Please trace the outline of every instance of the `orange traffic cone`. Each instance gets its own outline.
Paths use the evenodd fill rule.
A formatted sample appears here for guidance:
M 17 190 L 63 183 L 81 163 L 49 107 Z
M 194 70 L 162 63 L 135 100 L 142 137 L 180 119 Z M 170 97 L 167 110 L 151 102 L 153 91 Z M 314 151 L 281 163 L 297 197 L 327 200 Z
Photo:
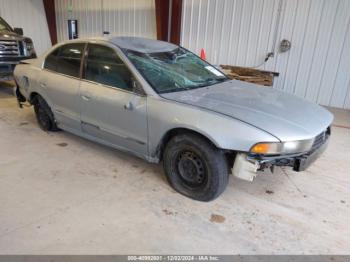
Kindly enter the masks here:
M 204 49 L 202 48 L 200 53 L 200 57 L 202 60 L 206 60 L 206 55 Z

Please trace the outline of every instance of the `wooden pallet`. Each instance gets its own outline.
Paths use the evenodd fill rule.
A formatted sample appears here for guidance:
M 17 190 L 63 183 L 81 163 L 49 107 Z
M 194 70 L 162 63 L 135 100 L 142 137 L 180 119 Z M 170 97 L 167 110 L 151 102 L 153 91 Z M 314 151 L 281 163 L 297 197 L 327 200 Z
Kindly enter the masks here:
M 229 78 L 248 82 L 265 86 L 273 86 L 273 82 L 274 78 L 275 77 L 279 75 L 280 74 L 276 72 L 266 71 L 256 69 L 241 67 L 226 65 L 221 65 L 219 66 L 223 69 L 222 70 Z

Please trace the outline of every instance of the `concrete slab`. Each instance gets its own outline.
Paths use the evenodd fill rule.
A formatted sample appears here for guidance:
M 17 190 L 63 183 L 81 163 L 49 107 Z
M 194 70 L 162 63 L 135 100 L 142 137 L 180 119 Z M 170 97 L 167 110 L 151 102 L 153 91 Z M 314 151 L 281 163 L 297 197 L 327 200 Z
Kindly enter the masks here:
M 165 180 L 161 166 L 147 163 L 134 157 L 85 140 L 65 132 L 45 133 L 38 128 L 32 108 L 18 109 L 10 87 L 1 84 L 0 89 L 0 254 L 170 254 L 350 254 L 350 175 L 350 128 L 334 127 L 330 146 L 323 156 L 306 172 L 295 173 L 288 169 L 277 169 L 275 173 L 261 173 L 253 183 L 241 181 L 231 176 L 228 188 L 220 198 L 210 203 L 197 202 L 184 197 L 172 190 Z M 350 126 L 350 111 L 338 111 L 337 125 Z

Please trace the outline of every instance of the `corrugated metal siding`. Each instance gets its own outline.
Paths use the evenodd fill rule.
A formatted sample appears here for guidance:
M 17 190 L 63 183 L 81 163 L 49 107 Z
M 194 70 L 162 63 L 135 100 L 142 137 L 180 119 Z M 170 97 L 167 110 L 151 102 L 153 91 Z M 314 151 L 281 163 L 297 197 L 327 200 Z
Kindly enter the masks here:
M 103 30 L 102 25 L 102 16 L 101 1 L 91 0 L 55 0 L 56 20 L 57 30 L 58 42 L 63 41 L 68 39 L 68 19 L 78 19 L 78 31 L 79 37 L 103 36 L 102 35 Z M 68 10 L 71 8 L 71 11 Z
M 151 38 L 156 38 L 155 0 L 133 0 L 125 1 L 107 0 L 103 0 L 103 7 L 105 11 L 104 22 L 104 28 L 112 34 L 116 35 L 139 36 Z
M 110 35 L 139 36 L 151 38 L 156 38 L 155 5 L 154 0 L 130 0 L 128 1 L 122 0 L 55 0 L 58 41 L 68 40 L 68 31 L 67 19 L 78 19 L 78 27 L 79 37 L 102 36 L 103 31 L 109 31 Z M 73 7 L 71 11 L 69 11 L 69 6 Z
M 346 0 L 184 0 L 183 10 L 181 44 L 198 54 L 203 47 L 207 54 L 207 59 L 214 64 L 227 64 L 254 67 L 262 63 L 267 53 L 273 49 L 275 30 L 277 34 L 275 52 L 275 56 L 259 68 L 263 69 L 280 72 L 280 76 L 276 79 L 274 87 L 324 105 L 350 109 L 350 1 Z M 278 52 L 278 45 L 283 38 L 291 41 L 292 47 L 290 51 L 285 53 Z M 281 5 L 281 16 L 278 24 L 278 9 Z
M 0 16 L 4 18 L 12 27 L 19 27 L 23 28 L 24 35 L 29 37 L 33 40 L 36 51 L 39 55 L 51 47 L 51 43 L 44 8 L 42 0 L 33 0 L 29 1 L 15 0 L 2 0 L 0 3 Z

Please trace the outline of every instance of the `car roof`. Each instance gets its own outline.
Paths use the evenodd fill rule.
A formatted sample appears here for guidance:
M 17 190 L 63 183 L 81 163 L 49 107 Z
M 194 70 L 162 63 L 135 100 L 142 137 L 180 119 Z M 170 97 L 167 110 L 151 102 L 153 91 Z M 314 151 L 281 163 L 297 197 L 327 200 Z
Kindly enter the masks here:
M 178 46 L 174 44 L 168 42 L 151 39 L 139 37 L 121 36 L 115 37 L 117 36 L 113 36 L 109 37 L 98 37 L 88 38 L 88 40 L 100 40 L 109 42 L 117 46 L 122 49 L 136 51 L 142 53 L 149 53 L 164 52 L 171 51 L 177 48 Z M 79 39 L 82 40 L 84 39 Z

